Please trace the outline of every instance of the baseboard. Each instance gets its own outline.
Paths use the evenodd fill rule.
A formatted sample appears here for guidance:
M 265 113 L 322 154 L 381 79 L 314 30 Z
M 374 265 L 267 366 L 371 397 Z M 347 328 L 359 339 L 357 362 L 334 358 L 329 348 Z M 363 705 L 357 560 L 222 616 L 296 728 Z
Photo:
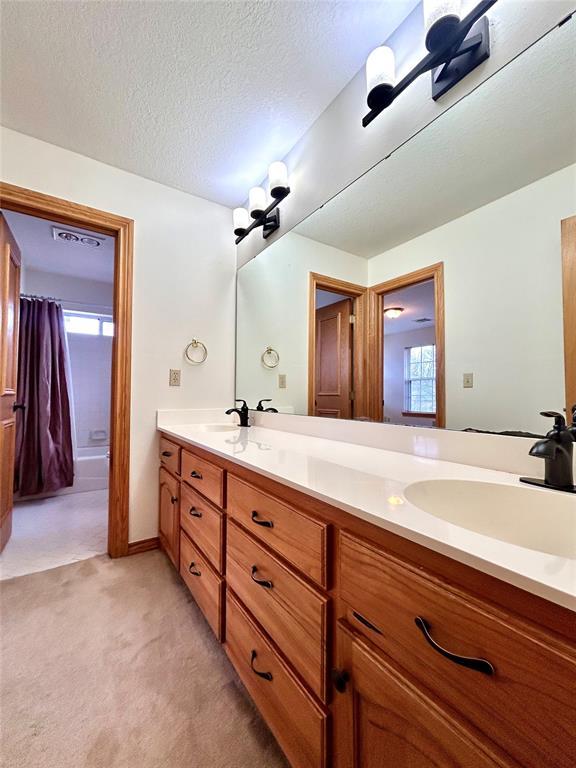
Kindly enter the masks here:
M 151 538 L 132 542 L 128 544 L 128 555 L 132 555 L 141 553 L 159 548 L 159 537 L 153 537 Z

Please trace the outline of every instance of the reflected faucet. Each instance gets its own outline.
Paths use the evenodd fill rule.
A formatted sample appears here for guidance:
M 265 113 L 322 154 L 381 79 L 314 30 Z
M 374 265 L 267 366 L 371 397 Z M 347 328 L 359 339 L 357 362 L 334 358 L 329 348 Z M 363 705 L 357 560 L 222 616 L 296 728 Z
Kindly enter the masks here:
M 257 411 L 271 413 L 278 413 L 277 409 L 273 407 L 264 408 L 263 403 L 271 402 L 273 400 L 270 398 L 266 399 L 261 399 L 258 403 L 256 409 Z
M 567 426 L 564 416 L 558 412 L 550 411 L 542 411 L 540 415 L 555 419 L 554 427 L 549 431 L 544 439 L 539 440 L 531 447 L 529 454 L 534 457 L 543 458 L 545 462 L 545 475 L 544 480 L 533 478 L 519 478 L 522 482 L 558 490 L 576 493 L 573 476 L 573 445 L 576 438 L 576 424 L 574 420 L 576 416 L 576 408 L 572 408 L 573 420 L 571 427 Z
M 242 399 L 236 399 L 235 403 L 236 402 L 241 402 L 243 405 L 239 408 L 237 407 L 229 409 L 225 412 L 227 416 L 233 413 L 238 413 L 240 421 L 239 424 L 240 427 L 249 427 L 249 411 L 248 406 L 246 401 Z

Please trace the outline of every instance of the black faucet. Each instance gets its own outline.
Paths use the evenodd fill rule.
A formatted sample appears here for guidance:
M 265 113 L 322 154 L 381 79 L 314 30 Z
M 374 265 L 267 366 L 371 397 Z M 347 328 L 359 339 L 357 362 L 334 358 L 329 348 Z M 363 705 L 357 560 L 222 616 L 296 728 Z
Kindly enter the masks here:
M 243 404 L 240 409 L 237 407 L 226 410 L 226 415 L 231 415 L 232 413 L 236 413 L 239 415 L 240 423 L 239 422 L 240 427 L 249 427 L 249 411 L 248 406 L 246 401 L 242 399 L 236 399 L 235 403 L 236 402 L 240 402 Z
M 264 408 L 263 403 L 269 402 L 273 401 L 270 399 L 261 399 L 258 403 L 256 410 L 262 412 L 274 413 L 278 413 L 278 410 L 272 407 Z
M 555 419 L 554 427 L 548 432 L 545 438 L 537 441 L 529 451 L 529 455 L 545 459 L 545 475 L 544 480 L 533 478 L 520 478 L 521 482 L 537 485 L 558 490 L 576 493 L 573 476 L 573 445 L 576 438 L 576 423 L 572 423 L 571 427 L 567 427 L 564 415 L 553 411 L 544 411 L 540 415 Z M 575 413 L 573 409 L 573 418 Z

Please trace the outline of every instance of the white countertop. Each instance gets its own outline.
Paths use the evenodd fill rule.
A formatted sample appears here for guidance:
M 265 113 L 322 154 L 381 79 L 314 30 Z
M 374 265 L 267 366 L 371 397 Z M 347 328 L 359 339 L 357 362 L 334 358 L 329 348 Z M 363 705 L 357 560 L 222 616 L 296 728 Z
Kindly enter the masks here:
M 410 503 L 404 496 L 405 489 L 414 482 L 432 479 L 455 479 L 519 485 L 518 475 L 328 439 L 255 426 L 230 432 L 204 432 L 199 424 L 164 425 L 159 421 L 159 430 L 305 493 L 389 531 L 551 601 L 576 611 L 576 560 L 532 550 L 473 532 L 427 513 Z M 552 491 L 533 488 L 534 492 L 542 494 L 543 511 Z M 576 536 L 576 496 L 574 496 L 575 532 Z

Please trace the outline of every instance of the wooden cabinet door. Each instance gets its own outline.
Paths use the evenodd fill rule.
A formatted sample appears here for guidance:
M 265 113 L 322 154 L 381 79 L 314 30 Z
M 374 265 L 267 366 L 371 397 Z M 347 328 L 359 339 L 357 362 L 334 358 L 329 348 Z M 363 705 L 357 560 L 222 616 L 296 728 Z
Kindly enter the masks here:
M 313 415 L 334 418 L 350 419 L 352 415 L 352 333 L 350 319 L 352 312 L 352 299 L 345 299 L 338 302 L 316 310 L 315 378 L 314 397 L 315 402 Z
M 16 397 L 17 375 L 17 358 L 20 279 L 20 253 L 3 215 L 0 213 L 0 471 L 0 552 L 4 547 L 11 536 L 13 497 L 16 421 L 14 405 Z
M 395 668 L 358 638 L 339 626 L 338 631 L 338 649 L 339 671 L 347 676 L 343 692 L 335 694 L 335 732 L 336 736 L 335 765 L 339 768 L 491 768 L 506 765 L 491 754 L 490 749 L 454 720 L 423 692 Z
M 159 504 L 159 537 L 162 545 L 175 566 L 179 568 L 179 482 L 162 467 L 160 473 Z

